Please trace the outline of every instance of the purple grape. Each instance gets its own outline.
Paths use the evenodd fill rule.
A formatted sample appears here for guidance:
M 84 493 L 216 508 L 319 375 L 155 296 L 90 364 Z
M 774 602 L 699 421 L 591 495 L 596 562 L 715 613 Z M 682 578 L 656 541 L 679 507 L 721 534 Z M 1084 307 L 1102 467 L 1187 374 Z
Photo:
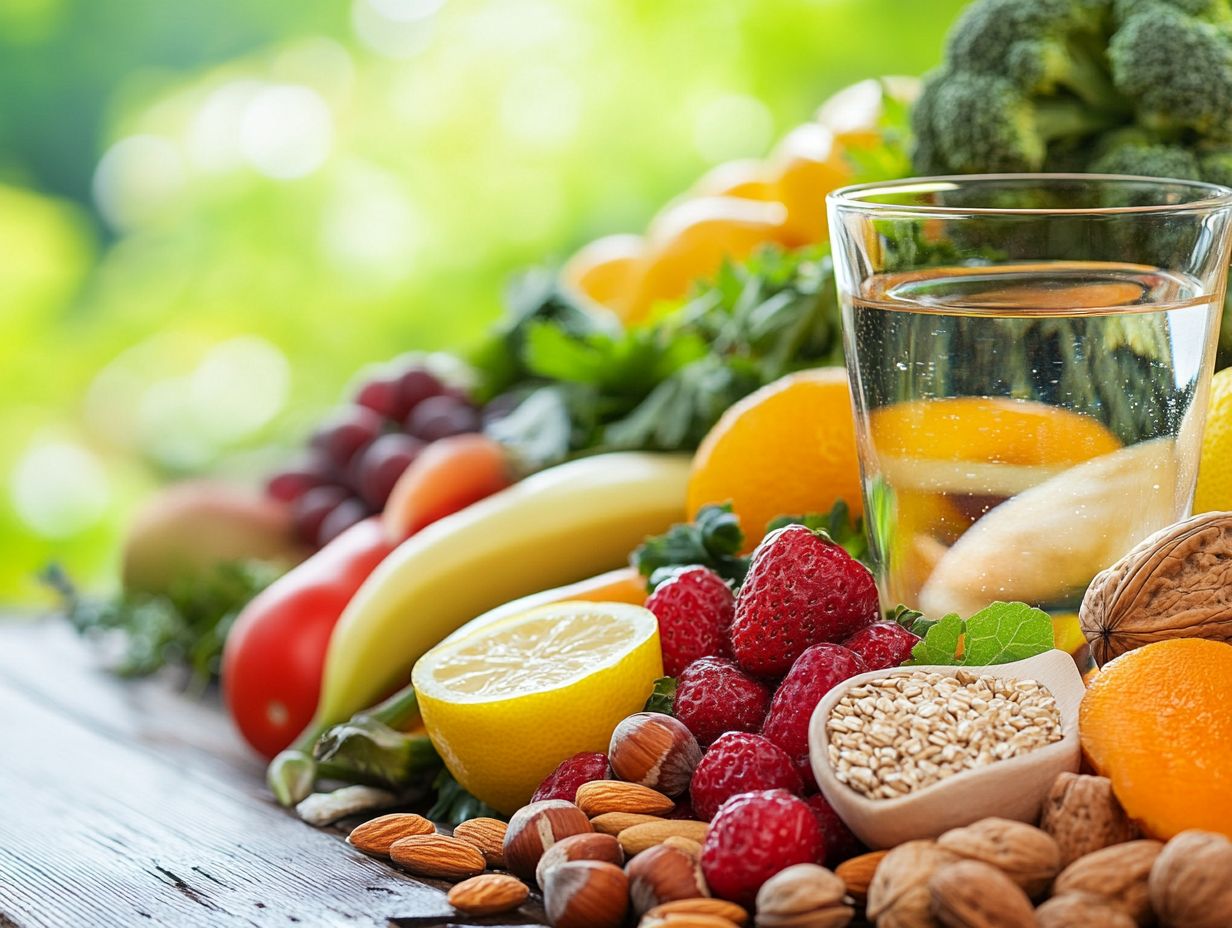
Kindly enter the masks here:
M 364 501 L 376 511 L 383 508 L 397 480 L 427 445 L 409 434 L 391 433 L 380 436 L 359 455 L 356 461 L 354 483 Z
M 323 547 L 347 529 L 371 514 L 367 506 L 358 498 L 352 497 L 341 501 L 325 516 L 320 525 L 316 540 L 318 547 Z
M 398 385 L 402 410 L 404 416 L 410 413 L 421 402 L 427 399 L 441 394 L 445 388 L 438 378 L 423 368 L 417 367 L 411 367 L 403 372 L 398 379 Z
M 454 435 L 479 431 L 481 425 L 479 413 L 472 405 L 456 397 L 443 395 L 425 399 L 412 410 L 406 421 L 406 428 L 409 433 L 426 442 L 430 442 Z
M 298 463 L 271 476 L 266 484 L 266 494 L 272 498 L 287 503 L 293 503 L 311 489 L 333 482 L 328 466 L 323 462 L 309 459 Z
M 369 409 L 386 418 L 401 421 L 409 410 L 402 400 L 399 382 L 400 378 L 396 373 L 375 376 L 363 383 L 357 392 L 354 402 L 358 405 Z
M 341 409 L 329 421 L 314 432 L 310 441 L 312 447 L 326 455 L 339 473 L 346 473 L 348 466 L 355 455 L 374 440 L 383 430 L 386 421 L 379 415 L 364 406 L 349 406 Z
M 323 521 L 337 506 L 351 498 L 350 491 L 333 483 L 312 488 L 303 494 L 293 505 L 292 514 L 297 533 L 302 540 L 311 545 L 317 545 Z

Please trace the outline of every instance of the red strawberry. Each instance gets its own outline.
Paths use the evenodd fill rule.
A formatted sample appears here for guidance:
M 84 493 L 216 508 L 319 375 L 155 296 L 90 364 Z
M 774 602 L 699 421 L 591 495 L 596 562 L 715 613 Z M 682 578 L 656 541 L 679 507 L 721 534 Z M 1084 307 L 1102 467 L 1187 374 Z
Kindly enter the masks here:
M 826 800 L 819 792 L 804 799 L 817 819 L 823 833 L 827 850 L 825 864 L 832 869 L 840 863 L 865 851 L 865 847 L 855 836 Z
M 754 674 L 770 676 L 783 675 L 808 646 L 827 641 L 838 642 L 877 620 L 879 613 L 878 594 L 870 571 L 825 536 L 800 525 L 790 525 L 768 534 L 754 552 L 749 572 L 737 599 L 731 633 L 732 650 L 739 665 Z
M 911 657 L 912 647 L 922 639 L 896 622 L 879 622 L 860 630 L 842 642 L 843 646 L 860 656 L 868 670 L 886 669 L 899 666 Z
M 531 798 L 532 802 L 549 799 L 559 799 L 571 802 L 575 801 L 578 788 L 585 783 L 596 780 L 609 779 L 610 773 L 607 755 L 600 753 L 579 753 L 563 761 L 538 787 Z
M 808 731 L 809 722 L 815 708 L 825 694 L 835 685 L 866 670 L 862 660 L 857 655 L 840 645 L 827 643 L 811 646 L 797 659 L 775 693 L 762 733 L 786 752 L 792 759 L 806 786 L 815 786 L 815 779 L 809 764 Z
M 728 636 L 734 613 L 734 595 L 725 581 L 714 572 L 700 565 L 686 568 L 659 585 L 644 604 L 658 618 L 665 674 L 675 677 L 695 660 L 703 656 L 729 655 Z
M 727 800 L 715 816 L 705 839 L 701 856 L 701 866 L 707 885 L 716 896 L 751 907 L 758 890 L 765 881 L 787 867 L 799 863 L 820 863 L 826 856 L 824 837 L 813 813 L 804 801 L 781 789 L 742 793 Z
M 757 731 L 762 727 L 770 701 L 770 693 L 766 686 L 746 673 L 729 661 L 718 658 L 703 658 L 691 663 L 678 678 L 673 710 L 676 717 L 688 727 L 704 748 L 726 731 Z
M 761 735 L 732 731 L 719 737 L 705 754 L 694 771 L 690 786 L 690 794 L 694 808 L 701 819 L 711 820 L 726 800 L 735 795 L 751 791 L 781 788 L 793 793 L 799 793 L 802 784 L 789 756 L 779 747 Z

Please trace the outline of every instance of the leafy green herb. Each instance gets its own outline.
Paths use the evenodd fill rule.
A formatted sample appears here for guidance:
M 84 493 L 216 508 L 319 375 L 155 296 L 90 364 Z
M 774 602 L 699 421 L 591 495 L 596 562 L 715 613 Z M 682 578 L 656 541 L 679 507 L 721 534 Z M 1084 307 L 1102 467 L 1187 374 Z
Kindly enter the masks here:
M 68 620 L 80 634 L 94 638 L 108 638 L 119 642 L 119 654 L 110 669 L 119 676 L 134 677 L 149 675 L 168 665 L 185 666 L 191 674 L 187 687 L 198 692 L 218 676 L 224 639 L 237 614 L 251 599 L 282 573 L 281 569 L 261 561 L 241 561 L 222 564 L 212 570 L 179 581 L 166 593 L 125 592 L 107 600 L 83 597 L 63 570 L 56 565 L 49 566 L 42 576 L 43 582 L 61 595 Z
M 867 565 L 869 559 L 867 539 L 860 519 L 852 517 L 848 504 L 842 500 L 838 500 L 827 514 L 809 514 L 798 516 L 781 516 L 771 521 L 767 527 L 767 532 L 792 524 L 800 524 L 815 530 L 822 531 L 833 541 L 845 549 L 849 555 Z
M 707 566 L 737 588 L 742 585 L 752 558 L 738 554 L 744 546 L 745 535 L 730 503 L 704 505 L 693 522 L 674 525 L 665 534 L 650 538 L 632 553 L 632 563 L 648 580 L 648 587 L 652 590 L 679 570 L 692 565 Z M 767 532 L 793 524 L 799 524 L 824 533 L 859 560 L 867 557 L 867 547 L 860 520 L 851 518 L 850 508 L 840 499 L 828 513 L 777 517 L 767 527 Z
M 674 705 L 674 699 L 677 687 L 677 682 L 675 678 L 668 676 L 656 679 L 651 694 L 645 704 L 643 711 L 673 715 Z
M 714 280 L 670 312 L 656 315 L 649 323 L 624 330 L 603 316 L 580 308 L 540 273 L 529 275 L 512 295 L 510 316 L 472 360 L 484 376 L 480 397 L 507 396 L 516 404 L 515 412 L 489 426 L 490 434 L 517 450 L 531 467 L 543 467 L 580 452 L 623 449 L 684 450 L 695 448 L 726 408 L 755 389 L 797 369 L 840 362 L 842 356 L 837 299 L 828 245 L 793 252 L 769 246 L 739 265 L 725 263 Z
M 1043 611 L 1020 602 L 994 602 L 964 621 L 957 613 L 951 613 L 932 623 L 915 622 L 912 630 L 923 634 L 923 640 L 914 646 L 909 664 L 923 664 L 985 666 L 1022 660 L 1051 650 L 1055 644 L 1051 618 Z M 957 653 L 961 644 L 962 654 Z
M 677 569 L 685 566 L 700 565 L 708 567 L 733 584 L 740 585 L 748 569 L 748 558 L 739 556 L 745 537 L 730 503 L 703 506 L 694 522 L 674 525 L 663 535 L 650 538 L 633 552 L 632 565 L 650 580 L 651 589 Z
M 499 812 L 467 792 L 446 769 L 442 769 L 433 783 L 433 788 L 437 794 L 436 801 L 427 813 L 427 817 L 433 821 L 455 826 L 471 819 L 479 817 L 504 818 Z

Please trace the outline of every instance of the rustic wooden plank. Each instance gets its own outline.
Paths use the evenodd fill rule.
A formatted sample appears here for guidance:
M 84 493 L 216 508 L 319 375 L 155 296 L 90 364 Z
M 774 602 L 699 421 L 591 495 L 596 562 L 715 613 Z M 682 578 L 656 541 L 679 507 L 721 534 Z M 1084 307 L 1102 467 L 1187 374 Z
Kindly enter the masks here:
M 312 829 L 272 802 L 260 781 L 261 765 L 240 751 L 225 719 L 212 707 L 188 700 L 154 681 L 123 684 L 97 671 L 79 643 L 51 628 L 0 626 L 0 821 L 0 926 L 132 925 L 165 924 L 179 927 L 244 925 L 386 925 L 391 919 L 406 926 L 535 923 L 533 907 L 527 919 L 459 920 L 444 898 L 443 884 L 428 885 L 352 850 L 334 832 Z
M 6 680 L 18 691 L 37 695 L 39 701 L 72 716 L 88 720 L 117 739 L 143 746 L 160 755 L 198 769 L 211 769 L 234 781 L 251 785 L 253 796 L 261 793 L 262 760 L 243 743 L 222 708 L 217 691 L 197 697 L 179 692 L 167 678 L 120 681 L 100 667 L 97 655 L 62 621 L 53 617 L 42 622 L 0 622 L 0 680 Z

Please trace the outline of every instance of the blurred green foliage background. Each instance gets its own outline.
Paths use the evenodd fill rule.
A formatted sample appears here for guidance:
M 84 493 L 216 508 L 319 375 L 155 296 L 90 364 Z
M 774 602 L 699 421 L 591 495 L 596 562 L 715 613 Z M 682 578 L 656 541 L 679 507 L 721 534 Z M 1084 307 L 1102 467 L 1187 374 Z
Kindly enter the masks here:
M 354 0 L 350 3 L 226 0 L 0 0 L 0 309 L 0 601 L 39 602 L 35 571 L 55 559 L 88 585 L 108 586 L 126 517 L 144 492 L 161 481 L 208 471 L 254 482 L 297 442 L 364 364 L 412 350 L 465 345 L 499 312 L 503 283 L 521 266 L 558 260 L 600 233 L 641 230 L 650 216 L 714 162 L 761 153 L 841 85 L 884 73 L 920 73 L 938 60 L 942 38 L 962 0 Z

